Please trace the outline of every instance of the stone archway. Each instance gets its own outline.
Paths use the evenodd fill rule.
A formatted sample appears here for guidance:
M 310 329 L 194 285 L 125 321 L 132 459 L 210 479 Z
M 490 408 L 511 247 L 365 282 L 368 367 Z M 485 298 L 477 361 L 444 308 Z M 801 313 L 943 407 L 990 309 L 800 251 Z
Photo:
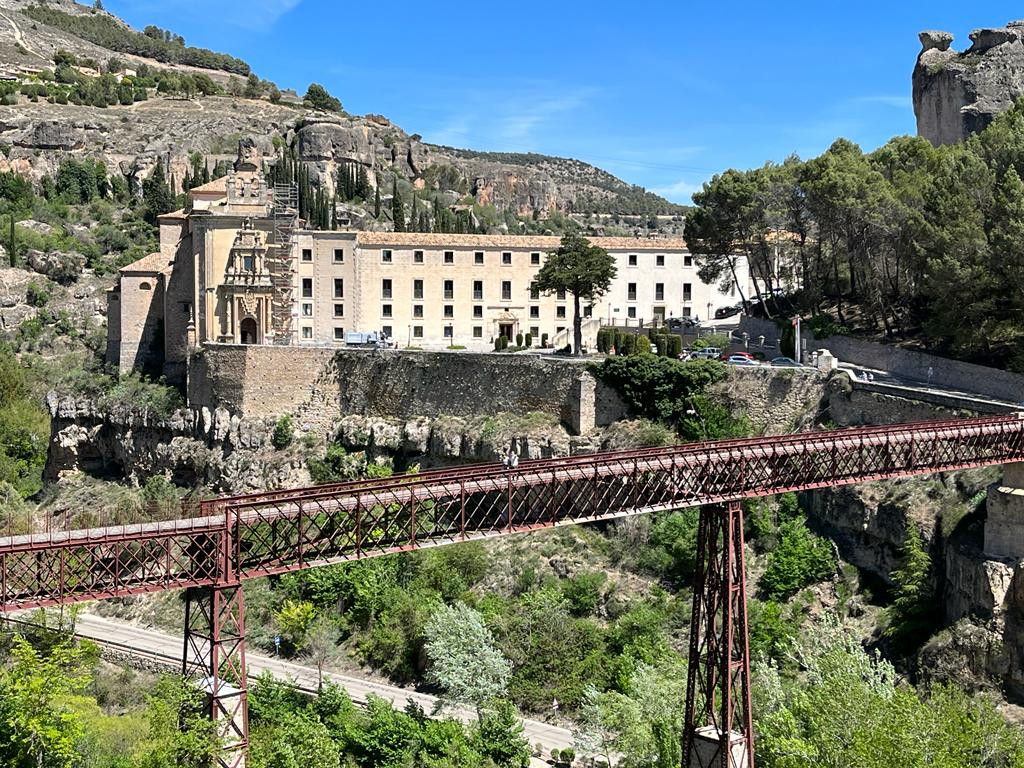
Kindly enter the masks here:
M 256 320 L 251 317 L 246 317 L 241 322 L 239 327 L 240 333 L 240 339 L 242 344 L 256 344 L 259 342 L 258 335 L 258 328 Z

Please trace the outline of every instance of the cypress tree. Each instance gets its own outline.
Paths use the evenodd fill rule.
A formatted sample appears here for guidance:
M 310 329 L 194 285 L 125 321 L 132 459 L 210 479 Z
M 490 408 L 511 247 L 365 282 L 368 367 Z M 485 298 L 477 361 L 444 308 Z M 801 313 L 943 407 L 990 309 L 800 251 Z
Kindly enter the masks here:
M 361 164 L 357 164 L 356 175 L 355 196 L 360 199 L 365 200 L 369 199 L 369 187 L 367 173 L 365 167 Z
M 379 183 L 375 188 L 374 213 L 375 218 L 379 220 L 381 213 L 381 201 L 379 189 Z
M 406 225 L 404 211 L 404 205 L 399 193 L 397 185 L 397 177 L 393 182 L 392 211 L 394 231 L 399 232 L 406 231 Z
M 336 231 L 338 228 L 337 213 L 337 209 L 336 207 L 337 203 L 336 199 L 332 199 L 330 205 L 331 229 Z
M 413 231 L 423 231 L 419 229 L 419 223 L 418 198 L 413 190 L 412 203 L 412 208 L 410 218 L 410 226 Z
M 17 243 L 15 227 L 15 220 L 13 212 L 10 215 L 8 248 L 9 246 L 9 262 L 11 267 L 17 267 Z
M 211 180 L 208 159 L 206 159 L 204 165 L 202 174 L 203 184 L 207 183 Z

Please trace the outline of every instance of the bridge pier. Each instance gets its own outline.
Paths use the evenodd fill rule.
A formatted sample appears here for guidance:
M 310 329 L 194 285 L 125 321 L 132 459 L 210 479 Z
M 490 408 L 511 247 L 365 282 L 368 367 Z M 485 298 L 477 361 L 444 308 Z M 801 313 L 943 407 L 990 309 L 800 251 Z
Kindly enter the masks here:
M 697 560 L 691 621 L 683 745 L 684 768 L 754 768 L 754 759 L 744 550 L 743 513 L 740 501 L 726 504 L 703 506 L 700 511 L 697 540 Z
M 217 731 L 223 740 L 222 752 L 217 761 L 217 768 L 246 768 L 248 744 L 247 682 L 245 653 L 245 610 L 242 586 L 238 584 L 190 588 L 186 592 L 183 676 L 194 680 L 206 696 L 207 715 L 217 726 Z
M 989 487 L 986 503 L 987 514 L 984 529 L 984 552 L 988 555 L 1001 558 L 1024 558 L 1024 463 L 1019 462 L 1003 465 L 1003 479 Z

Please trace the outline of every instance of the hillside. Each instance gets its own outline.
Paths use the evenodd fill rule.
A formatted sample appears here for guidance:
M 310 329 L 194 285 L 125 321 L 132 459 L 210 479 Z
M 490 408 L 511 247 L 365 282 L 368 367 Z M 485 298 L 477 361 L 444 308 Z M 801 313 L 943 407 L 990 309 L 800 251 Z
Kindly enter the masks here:
M 0 171 L 12 170 L 38 180 L 53 174 L 62 159 L 94 157 L 135 186 L 161 158 L 181 185 L 192 153 L 200 153 L 212 162 L 229 157 L 241 135 L 253 135 L 268 155 L 289 146 L 325 186 L 336 187 L 339 165 L 352 162 L 363 166 L 371 183 L 388 190 L 396 179 L 403 191 L 450 205 L 475 203 L 483 225 L 508 226 L 518 216 L 531 221 L 554 214 L 583 213 L 648 215 L 681 213 L 682 208 L 578 160 L 530 154 L 487 153 L 430 145 L 381 116 L 353 116 L 340 112 L 313 111 L 249 71 L 247 63 L 223 54 L 190 47 L 171 31 L 148 27 L 143 35 L 110 14 L 63 0 L 41 6 L 18 0 L 0 0 L 0 144 L 4 148 Z

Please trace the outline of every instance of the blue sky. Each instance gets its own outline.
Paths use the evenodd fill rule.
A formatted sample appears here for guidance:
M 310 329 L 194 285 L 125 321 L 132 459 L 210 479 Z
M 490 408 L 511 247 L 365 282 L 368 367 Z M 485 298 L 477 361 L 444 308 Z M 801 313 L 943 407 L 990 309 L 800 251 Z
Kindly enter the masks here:
M 187 43 L 233 54 L 248 61 L 259 75 L 302 92 L 312 80 L 324 84 L 352 114 L 379 113 L 432 142 L 482 150 L 536 152 L 581 158 L 684 204 L 706 178 L 729 167 L 748 168 L 795 153 L 810 158 L 842 135 L 872 150 L 894 135 L 915 133 L 910 80 L 921 29 L 944 29 L 954 34 L 957 51 L 967 47 L 971 28 L 1002 25 L 1024 15 L 1019 3 L 879 2 L 675 2 L 581 3 L 522 1 L 514 3 L 354 2 L 327 0 L 105 0 L 106 7 L 139 28 L 151 22 L 185 36 Z

